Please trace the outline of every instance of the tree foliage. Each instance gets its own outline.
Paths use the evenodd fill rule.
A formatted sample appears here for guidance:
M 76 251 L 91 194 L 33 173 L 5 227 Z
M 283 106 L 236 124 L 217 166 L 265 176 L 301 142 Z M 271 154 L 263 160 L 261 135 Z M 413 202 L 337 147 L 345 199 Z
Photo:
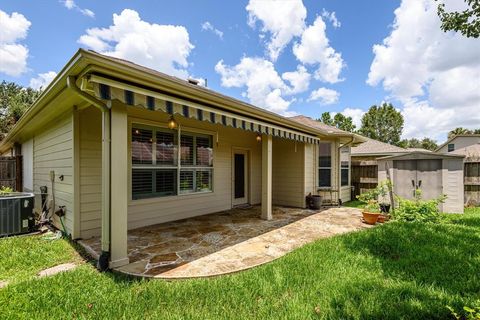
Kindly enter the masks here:
M 33 103 L 40 94 L 42 92 L 29 88 L 25 88 L 12 82 L 1 81 L 0 86 L 0 140 L 2 140 L 24 113 Z
M 405 148 L 421 148 L 426 149 L 432 151 L 437 150 L 438 146 L 435 140 L 426 137 L 421 140 L 414 138 L 401 140 L 398 145 L 399 146 Z
M 325 124 L 336 127 L 339 129 L 350 132 L 354 132 L 356 128 L 357 127 L 353 124 L 353 120 L 352 117 L 347 117 L 345 116 L 341 113 L 336 113 L 334 117 L 332 119 L 330 112 L 326 112 L 322 113 L 321 118 L 316 120 Z
M 448 137 L 449 139 L 453 137 L 459 135 L 463 135 L 472 134 L 475 132 L 471 130 L 466 128 L 460 127 L 458 127 L 452 130 L 448 133 Z
M 359 132 L 369 138 L 396 145 L 400 142 L 400 138 L 402 133 L 404 121 L 402 114 L 394 108 L 392 104 L 384 103 L 380 106 L 373 105 L 362 117 L 362 124 Z
M 445 9 L 445 3 L 438 3 L 437 13 L 442 23 L 440 28 L 445 32 L 450 31 L 461 32 L 462 35 L 466 37 L 478 38 L 480 35 L 480 0 L 464 0 L 468 6 L 468 9 L 460 12 L 447 12 Z

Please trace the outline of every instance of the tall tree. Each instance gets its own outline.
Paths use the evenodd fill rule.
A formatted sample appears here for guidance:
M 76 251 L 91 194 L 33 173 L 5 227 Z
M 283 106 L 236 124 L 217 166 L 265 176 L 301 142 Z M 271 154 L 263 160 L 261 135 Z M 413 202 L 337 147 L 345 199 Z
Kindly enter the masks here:
M 480 134 L 480 129 L 476 129 L 472 132 L 475 134 Z
M 425 137 L 421 142 L 421 147 L 428 150 L 433 151 L 435 151 L 438 147 L 438 145 L 436 141 L 432 139 Z
M 442 2 L 438 4 L 437 13 L 442 23 L 440 28 L 445 32 L 450 31 L 461 32 L 462 35 L 466 37 L 478 38 L 480 35 L 480 0 L 464 0 L 468 7 L 466 10 L 459 12 L 456 11 L 452 12 L 447 12 L 445 8 L 445 3 Z
M 25 88 L 12 82 L 1 81 L 0 86 L 0 139 L 1 141 L 24 113 L 34 102 L 41 92 L 30 88 Z
M 337 113 L 334 117 L 334 123 L 336 127 L 342 130 L 350 132 L 354 132 L 355 131 L 356 127 L 353 123 L 353 118 L 349 116 L 347 117 L 341 113 Z
M 321 118 L 316 120 L 322 122 L 328 125 L 334 126 L 334 122 L 331 116 L 330 112 L 324 112 L 323 114 L 322 112 Z
M 474 133 L 470 130 L 462 127 L 458 127 L 452 130 L 448 133 L 448 137 L 449 139 L 457 135 L 473 134 L 471 133 Z
M 394 108 L 392 104 L 384 103 L 380 106 L 373 105 L 362 117 L 362 124 L 359 132 L 367 137 L 387 143 L 396 145 L 400 142 L 400 138 L 402 133 L 404 121 L 402 114 Z

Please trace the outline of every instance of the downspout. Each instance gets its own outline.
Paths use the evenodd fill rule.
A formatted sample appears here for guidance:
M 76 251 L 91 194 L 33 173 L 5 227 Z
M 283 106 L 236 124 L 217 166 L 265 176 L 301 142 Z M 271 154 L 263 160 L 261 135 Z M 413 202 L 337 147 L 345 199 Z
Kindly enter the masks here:
M 338 159 L 337 157 L 338 168 L 340 169 L 337 175 L 335 176 L 337 177 L 336 180 L 338 191 L 338 195 L 339 205 L 340 205 L 342 201 L 341 198 L 341 172 L 342 168 L 341 167 L 341 160 L 340 158 L 341 154 L 340 149 L 344 147 L 352 144 L 355 140 L 355 136 L 352 136 L 351 140 L 349 142 L 339 145 L 337 149 L 337 153 Z M 351 189 L 350 192 L 351 194 Z
M 102 205 L 101 228 L 101 253 L 99 257 L 97 267 L 102 271 L 107 270 L 108 268 L 110 255 L 110 218 L 110 178 L 111 136 L 110 106 L 80 90 L 76 83 L 76 77 L 72 76 L 67 76 L 67 87 L 73 91 L 78 96 L 97 108 L 102 112 Z

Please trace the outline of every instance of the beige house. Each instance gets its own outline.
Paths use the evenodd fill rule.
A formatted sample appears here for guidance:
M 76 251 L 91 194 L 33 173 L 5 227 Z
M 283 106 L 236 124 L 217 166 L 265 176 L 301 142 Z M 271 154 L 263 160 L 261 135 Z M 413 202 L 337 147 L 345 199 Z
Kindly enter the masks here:
M 442 153 L 452 152 L 463 149 L 470 146 L 480 144 L 480 134 L 466 134 L 464 135 L 458 135 L 454 136 L 446 141 L 446 142 L 439 146 L 435 152 Z
M 348 173 L 349 159 L 349 147 L 365 140 L 360 136 L 328 127 L 315 126 L 298 118 L 289 119 L 223 95 L 198 85 L 192 80 L 186 81 L 119 59 L 109 57 L 81 49 L 77 52 L 3 141 L 0 146 L 0 153 L 4 153 L 15 146 L 22 151 L 24 166 L 24 189 L 39 194 L 41 186 L 48 186 L 48 196 L 53 200 L 52 211 L 62 206 L 65 210 L 64 222 L 67 233 L 74 239 L 78 239 L 101 235 L 103 256 L 109 258 L 111 268 L 128 264 L 127 247 L 127 230 L 149 225 L 211 213 L 249 204 L 261 204 L 261 218 L 270 220 L 272 213 L 272 204 L 296 207 L 306 207 L 305 198 L 309 193 L 315 194 L 321 190 L 337 190 L 350 187 L 342 183 Z M 349 200 L 349 193 L 337 192 L 337 196 L 345 201 Z M 60 228 L 61 224 L 58 217 L 54 215 L 54 222 Z M 39 196 L 35 204 L 40 212 L 41 202 Z

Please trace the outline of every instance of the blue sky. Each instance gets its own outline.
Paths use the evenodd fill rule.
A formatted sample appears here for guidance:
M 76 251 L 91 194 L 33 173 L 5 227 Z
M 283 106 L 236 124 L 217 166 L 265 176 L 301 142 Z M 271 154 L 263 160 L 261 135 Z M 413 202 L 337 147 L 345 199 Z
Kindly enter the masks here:
M 386 1 L 382 0 L 358 1 L 285 1 L 281 2 L 235 1 L 164 1 L 161 6 L 152 1 L 0 1 L 0 26 L 6 25 L 11 32 L 0 36 L 0 46 L 19 45 L 29 50 L 22 67 L 20 60 L 18 70 L 6 68 L 7 62 L 0 60 L 0 79 L 34 86 L 45 85 L 64 65 L 79 47 L 91 48 L 119 56 L 180 77 L 206 78 L 210 88 L 286 115 L 298 113 L 317 118 L 323 111 L 344 112 L 358 122 L 363 112 L 374 104 L 390 100 L 405 116 L 404 137 L 422 137 L 426 135 L 442 140 L 449 129 L 457 126 L 480 127 L 480 116 L 464 117 L 457 115 L 455 110 L 480 111 L 479 82 L 480 49 L 478 43 L 454 34 L 439 32 L 433 1 L 421 0 Z M 292 77 L 299 80 L 297 88 L 291 81 Z M 114 13 L 123 21 L 113 22 Z M 170 29 L 161 29 L 165 25 L 175 26 Z M 452 45 L 462 48 L 449 51 Z M 104 29 L 91 32 L 86 31 L 94 28 Z M 448 96 L 442 88 L 450 89 Z M 283 2 L 291 2 L 283 8 Z M 89 34 L 89 40 L 81 39 Z M 436 52 L 428 56 L 424 52 Z

